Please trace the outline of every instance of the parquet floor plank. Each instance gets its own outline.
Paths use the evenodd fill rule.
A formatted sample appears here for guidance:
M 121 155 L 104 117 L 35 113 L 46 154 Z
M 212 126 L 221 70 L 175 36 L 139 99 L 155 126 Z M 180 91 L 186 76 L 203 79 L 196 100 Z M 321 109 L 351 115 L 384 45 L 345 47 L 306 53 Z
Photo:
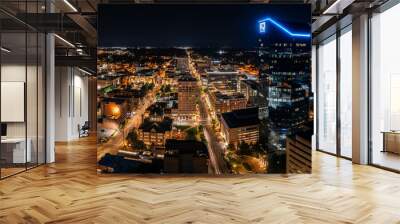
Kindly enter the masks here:
M 94 138 L 86 138 L 79 141 L 57 144 L 57 163 L 46 165 L 0 181 L 0 223 L 120 223 L 214 223 L 218 224 L 233 223 L 383 223 L 400 223 L 400 175 L 368 166 L 355 165 L 348 161 L 317 152 L 313 152 L 313 173 L 309 175 L 261 175 L 239 176 L 174 176 L 98 174 L 95 170 L 96 158 L 96 143 Z

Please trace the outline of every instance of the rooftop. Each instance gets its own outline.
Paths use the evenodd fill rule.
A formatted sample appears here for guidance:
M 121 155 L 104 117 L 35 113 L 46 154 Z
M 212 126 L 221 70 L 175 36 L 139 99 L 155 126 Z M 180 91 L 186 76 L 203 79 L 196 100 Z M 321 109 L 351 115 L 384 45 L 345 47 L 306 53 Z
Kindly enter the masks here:
M 176 78 L 180 75 L 178 74 L 174 71 L 166 71 L 165 73 L 168 78 Z
M 184 81 L 197 81 L 196 78 L 195 78 L 189 74 L 184 74 L 177 80 L 181 82 Z
M 104 97 L 102 100 L 103 103 L 110 103 L 123 104 L 126 100 L 126 98 L 120 98 L 108 97 Z
M 237 75 L 240 74 L 236 71 L 208 71 L 207 74 L 210 75 Z
M 164 111 L 167 106 L 167 103 L 165 102 L 156 102 L 150 106 L 145 110 L 148 111 L 150 115 L 156 115 L 160 116 L 164 115 Z
M 260 84 L 256 81 L 254 80 L 250 80 L 248 79 L 246 80 L 242 80 L 241 82 L 245 84 L 251 88 L 251 89 L 256 90 L 258 89 L 259 85 Z
M 155 69 L 144 69 L 139 71 L 138 71 L 134 74 L 137 76 L 153 76 L 156 71 Z
M 166 156 L 177 156 L 183 154 L 192 154 L 193 156 L 202 157 L 208 157 L 208 151 L 207 147 L 203 142 L 192 140 L 185 140 L 167 139 L 166 142 L 165 146 L 166 150 Z
M 228 94 L 223 93 L 219 91 L 217 91 L 213 93 L 217 99 L 226 100 L 234 99 L 238 99 L 245 98 L 244 94 L 240 93 Z
M 258 111 L 258 107 L 251 107 L 253 108 L 249 108 L 237 110 L 231 111 L 233 112 L 222 113 L 222 118 L 230 128 L 235 128 L 248 126 L 257 125 L 259 124 Z
M 140 125 L 139 129 L 140 129 L 144 132 L 151 132 L 153 131 L 159 133 L 163 133 L 167 131 L 171 131 L 172 129 L 172 124 L 173 120 L 171 118 L 167 117 L 166 117 L 162 120 L 164 121 L 158 122 L 152 121 L 148 119 L 145 119 L 143 123 Z
M 144 96 L 145 95 L 145 91 L 142 89 L 129 88 L 125 88 L 123 89 L 115 89 L 109 92 L 108 95 L 115 97 L 126 98 L 132 98 L 132 97 L 136 98 L 140 98 Z

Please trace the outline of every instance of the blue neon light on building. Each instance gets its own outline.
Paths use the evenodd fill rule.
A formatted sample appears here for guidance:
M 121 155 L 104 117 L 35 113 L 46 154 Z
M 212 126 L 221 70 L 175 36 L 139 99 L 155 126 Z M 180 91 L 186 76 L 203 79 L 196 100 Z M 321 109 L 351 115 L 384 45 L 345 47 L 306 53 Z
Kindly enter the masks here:
M 281 24 L 274 20 L 268 17 L 269 18 L 265 18 L 258 21 L 259 27 L 259 33 L 266 33 L 267 29 L 267 22 L 272 24 L 289 35 L 293 37 L 300 37 L 307 38 L 311 37 L 311 34 L 309 33 L 295 33 L 291 31 L 287 28 Z

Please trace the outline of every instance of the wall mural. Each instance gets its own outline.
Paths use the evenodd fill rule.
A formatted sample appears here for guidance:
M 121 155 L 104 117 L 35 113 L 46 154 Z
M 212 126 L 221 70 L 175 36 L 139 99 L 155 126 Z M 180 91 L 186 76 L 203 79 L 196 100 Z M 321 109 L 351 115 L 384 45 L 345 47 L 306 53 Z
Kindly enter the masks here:
M 98 65 L 98 170 L 104 172 L 174 174 L 180 173 L 213 174 L 286 173 L 311 173 L 311 136 L 313 132 L 313 96 L 311 90 L 311 10 L 309 5 L 228 4 L 216 5 L 139 4 L 135 5 L 104 5 L 99 6 L 98 28 L 99 32 Z

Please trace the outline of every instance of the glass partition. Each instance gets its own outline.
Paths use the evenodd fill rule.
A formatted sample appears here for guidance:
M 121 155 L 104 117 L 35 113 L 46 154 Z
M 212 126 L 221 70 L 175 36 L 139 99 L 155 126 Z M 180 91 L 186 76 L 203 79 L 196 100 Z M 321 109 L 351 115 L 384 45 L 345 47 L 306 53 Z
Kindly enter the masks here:
M 38 140 L 37 136 L 38 132 L 38 115 L 37 106 L 38 90 L 37 86 L 38 82 L 38 47 L 37 49 L 38 41 L 38 33 L 30 31 L 27 34 L 27 51 L 28 55 L 27 59 L 26 92 L 26 99 L 27 129 L 27 150 L 30 151 L 30 161 L 28 161 L 27 166 L 28 168 L 36 166 L 38 161 Z
M 317 54 L 317 82 L 318 80 L 317 95 L 317 149 L 326 152 L 350 159 L 352 156 L 352 27 L 349 25 L 338 32 L 338 36 L 334 35 L 319 44 Z
M 336 63 L 336 36 L 332 36 L 332 37 L 321 43 L 318 48 L 318 84 L 317 97 L 318 103 L 317 107 L 318 117 L 317 127 L 318 129 L 317 149 L 320 150 L 336 154 L 337 142 L 336 107 L 337 88 L 336 87 L 337 80 Z
M 45 146 L 46 148 L 45 141 L 45 129 L 46 119 L 45 108 L 46 90 L 45 92 L 46 86 L 45 81 L 46 81 L 45 77 L 46 53 L 46 41 L 45 34 L 41 33 L 38 33 L 38 63 L 37 67 L 38 71 L 37 78 L 37 162 L 39 165 L 45 163 L 46 155 Z
M 1 55 L 0 59 L 1 103 L 0 107 L 1 133 L 0 156 L 0 178 L 4 178 L 17 173 L 27 170 L 45 162 L 45 61 L 45 35 L 39 31 L 25 23 L 10 16 L 0 12 L 0 39 Z M 18 9 L 22 12 L 36 13 L 42 10 L 43 1 L 22 1 L 18 3 Z M 2 22 L 7 20 L 7 24 Z
M 26 94 L 26 82 L 27 68 L 26 63 L 27 59 L 26 42 L 26 32 L 17 32 L 13 33 L 1 33 L 1 46 L 8 51 L 2 50 L 1 65 L 1 113 L 1 123 L 2 129 L 1 146 L 1 170 L 2 178 L 22 171 L 26 169 L 26 162 L 31 162 L 31 151 L 26 149 L 30 145 L 26 143 L 27 133 L 25 104 Z

